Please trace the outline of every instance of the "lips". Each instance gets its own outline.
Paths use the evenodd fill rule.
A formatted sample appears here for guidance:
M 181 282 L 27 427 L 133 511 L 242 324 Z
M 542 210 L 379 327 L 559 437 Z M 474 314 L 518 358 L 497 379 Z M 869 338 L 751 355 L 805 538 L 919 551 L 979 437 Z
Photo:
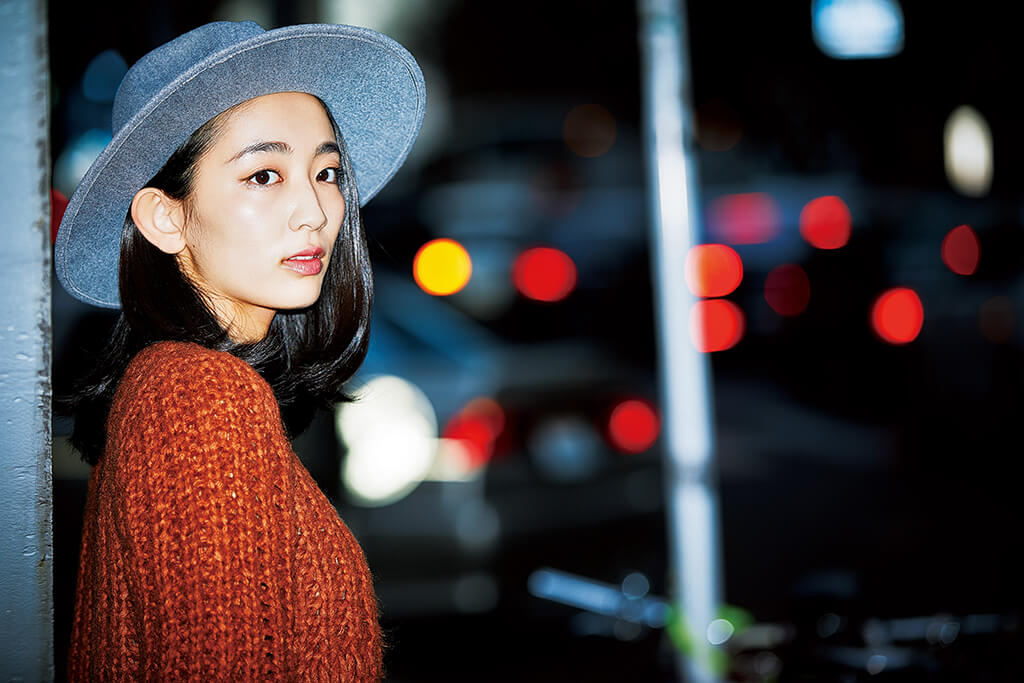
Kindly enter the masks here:
M 316 275 L 320 273 L 323 267 L 322 258 L 324 254 L 324 250 L 318 247 L 307 249 L 282 260 L 282 265 L 288 269 L 305 276 Z

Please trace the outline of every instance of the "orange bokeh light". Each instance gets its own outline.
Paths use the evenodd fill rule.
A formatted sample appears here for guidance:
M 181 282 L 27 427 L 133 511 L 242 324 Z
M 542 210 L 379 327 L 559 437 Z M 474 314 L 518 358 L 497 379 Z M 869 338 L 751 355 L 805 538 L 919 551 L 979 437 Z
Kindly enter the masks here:
M 613 410 L 609 419 L 608 429 L 611 442 L 620 451 L 632 454 L 640 453 L 650 448 L 657 439 L 660 431 L 660 420 L 654 408 L 647 402 L 637 399 L 630 399 L 618 404 Z
M 721 297 L 732 293 L 742 281 L 743 267 L 741 258 L 732 248 L 721 244 L 705 244 L 692 247 L 686 257 L 684 269 L 685 279 L 689 288 L 694 295 L 704 297 Z
M 577 270 L 573 261 L 568 255 L 557 249 L 546 247 L 536 247 L 524 251 L 514 262 L 512 273 L 515 286 L 524 296 L 538 301 L 553 302 L 564 299 L 575 287 L 577 279 Z
M 978 238 L 972 228 L 967 225 L 961 225 L 949 231 L 944 238 L 941 247 L 941 257 L 946 266 L 955 273 L 962 275 L 971 275 L 976 271 L 980 258 L 980 246 Z
M 801 211 L 799 222 L 800 233 L 809 244 L 820 249 L 837 249 L 847 244 L 851 235 L 852 223 L 850 211 L 844 202 L 838 196 L 822 196 L 808 202 Z
M 724 299 L 710 299 L 696 302 L 691 310 L 689 322 L 691 341 L 700 352 L 713 352 L 726 350 L 733 347 L 741 340 L 745 330 L 745 317 L 742 311 L 736 304 Z
M 793 316 L 798 315 L 806 309 L 810 298 L 810 285 L 809 280 L 803 268 L 796 264 L 783 264 L 770 271 L 766 277 L 764 287 L 764 297 L 771 308 L 780 315 L 787 316 Z
M 874 331 L 881 339 L 892 344 L 906 344 L 916 339 L 922 329 L 924 317 L 923 304 L 915 291 L 909 288 L 898 287 L 887 290 L 874 301 L 871 313 L 871 324 Z
M 572 108 L 567 114 L 563 123 L 563 138 L 567 146 L 577 155 L 588 158 L 599 157 L 608 151 L 616 140 L 616 125 L 614 116 L 604 107 L 598 104 L 584 104 Z

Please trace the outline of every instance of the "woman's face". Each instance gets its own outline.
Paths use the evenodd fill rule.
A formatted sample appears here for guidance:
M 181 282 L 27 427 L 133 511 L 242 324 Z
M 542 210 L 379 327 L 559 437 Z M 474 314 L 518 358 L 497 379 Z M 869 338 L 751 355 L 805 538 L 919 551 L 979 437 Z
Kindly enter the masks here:
M 306 308 L 316 302 L 346 207 L 337 181 L 341 162 L 333 128 L 320 102 L 311 95 L 300 93 L 278 93 L 255 98 L 229 112 L 222 121 L 218 138 L 197 164 L 193 191 L 186 203 L 185 248 L 178 256 L 182 269 L 209 299 L 218 318 L 235 341 L 256 341 L 264 337 L 277 310 Z

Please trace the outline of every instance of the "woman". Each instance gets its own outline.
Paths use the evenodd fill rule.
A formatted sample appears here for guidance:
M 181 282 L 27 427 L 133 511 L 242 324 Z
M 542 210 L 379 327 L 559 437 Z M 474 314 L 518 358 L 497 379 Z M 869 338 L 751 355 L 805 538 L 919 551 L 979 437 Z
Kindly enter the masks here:
M 150 52 L 128 71 L 114 101 L 114 137 L 74 191 L 58 233 L 54 259 L 60 281 L 71 294 L 91 304 L 123 309 L 105 354 L 70 402 L 75 415 L 74 443 L 93 465 L 85 515 L 69 666 L 70 680 L 378 680 L 382 677 L 380 632 L 372 583 L 361 548 L 290 448 L 288 436 L 305 426 L 316 406 L 346 399 L 341 388 L 365 357 L 373 284 L 358 209 L 397 171 L 419 131 L 425 103 L 423 77 L 412 56 L 388 37 L 356 27 L 312 25 L 265 31 L 254 23 L 217 22 L 200 27 Z

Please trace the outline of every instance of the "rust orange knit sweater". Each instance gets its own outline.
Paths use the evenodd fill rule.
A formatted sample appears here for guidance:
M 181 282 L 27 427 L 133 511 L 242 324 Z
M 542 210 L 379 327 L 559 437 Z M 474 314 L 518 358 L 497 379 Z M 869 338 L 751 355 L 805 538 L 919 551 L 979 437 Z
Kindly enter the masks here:
M 116 393 L 109 418 L 106 452 L 91 474 L 85 517 L 69 667 L 69 680 L 326 681 L 378 681 L 381 677 L 381 644 L 375 593 L 361 548 L 293 452 L 283 430 L 271 387 L 243 360 L 192 344 L 163 342 L 145 349 L 132 360 Z

